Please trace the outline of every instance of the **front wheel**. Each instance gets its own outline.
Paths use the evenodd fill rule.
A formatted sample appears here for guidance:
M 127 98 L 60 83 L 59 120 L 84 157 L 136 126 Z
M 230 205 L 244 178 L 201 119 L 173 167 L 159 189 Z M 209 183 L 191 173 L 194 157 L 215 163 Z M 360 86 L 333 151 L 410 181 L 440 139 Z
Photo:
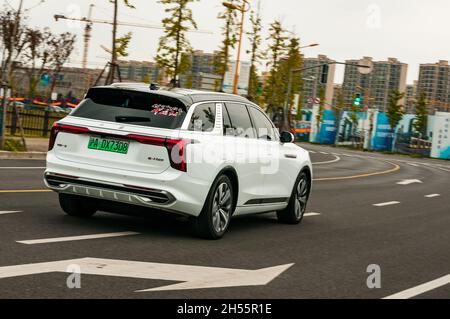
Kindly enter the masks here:
M 277 216 L 279 221 L 283 223 L 290 224 L 299 224 L 302 220 L 307 207 L 307 203 L 309 196 L 311 185 L 311 181 L 307 174 L 303 170 L 300 174 L 297 179 L 288 205 L 286 209 L 277 212 Z
M 214 183 L 209 194 L 204 207 L 199 217 L 193 220 L 196 234 L 202 238 L 211 239 L 218 239 L 222 238 L 228 228 L 233 211 L 233 205 L 234 201 L 233 188 L 231 181 L 226 175 L 221 175 Z

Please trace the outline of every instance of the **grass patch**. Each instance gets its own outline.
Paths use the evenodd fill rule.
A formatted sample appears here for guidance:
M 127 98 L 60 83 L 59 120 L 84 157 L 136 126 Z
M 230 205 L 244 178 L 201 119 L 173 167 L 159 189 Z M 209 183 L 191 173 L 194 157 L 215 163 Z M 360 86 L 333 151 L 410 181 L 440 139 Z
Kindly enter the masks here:
M 25 151 L 25 147 L 22 144 L 20 140 L 11 139 L 7 139 L 6 138 L 5 143 L 4 151 L 16 152 L 20 152 Z

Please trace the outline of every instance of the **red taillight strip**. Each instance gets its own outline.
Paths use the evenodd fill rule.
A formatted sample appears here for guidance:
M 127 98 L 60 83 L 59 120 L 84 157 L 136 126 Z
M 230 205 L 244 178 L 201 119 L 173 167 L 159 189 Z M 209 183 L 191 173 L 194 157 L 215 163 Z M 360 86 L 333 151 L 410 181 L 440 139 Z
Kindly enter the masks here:
M 164 147 L 168 150 L 171 167 L 184 172 L 187 172 L 186 153 L 186 146 L 194 142 L 186 139 L 177 139 L 154 137 L 142 135 L 134 134 L 123 135 L 113 134 L 91 130 L 89 128 L 55 123 L 52 129 L 49 144 L 49 151 L 53 149 L 56 138 L 58 133 L 63 132 L 73 134 L 96 134 L 109 137 L 132 140 L 143 144 L 160 146 Z

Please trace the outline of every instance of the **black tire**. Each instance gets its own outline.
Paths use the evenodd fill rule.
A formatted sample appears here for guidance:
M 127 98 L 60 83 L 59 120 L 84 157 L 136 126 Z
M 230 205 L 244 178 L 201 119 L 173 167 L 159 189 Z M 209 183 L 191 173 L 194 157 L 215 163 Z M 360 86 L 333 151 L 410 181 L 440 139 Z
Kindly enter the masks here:
M 202 238 L 216 240 L 222 238 L 229 226 L 234 207 L 234 196 L 232 183 L 226 175 L 221 175 L 213 184 L 207 198 L 201 214 L 196 218 L 192 220 L 194 229 L 196 235 Z
M 278 219 L 281 223 L 290 224 L 298 224 L 302 221 L 304 214 L 306 210 L 308 200 L 311 186 L 311 182 L 310 178 L 306 172 L 302 171 L 299 175 L 294 186 L 287 208 L 281 211 L 278 211 L 277 214 Z
M 59 194 L 59 199 L 60 205 L 62 209 L 66 214 L 74 217 L 87 218 L 92 217 L 96 213 L 98 209 L 95 204 L 95 200 L 88 198 L 79 196 L 64 194 Z

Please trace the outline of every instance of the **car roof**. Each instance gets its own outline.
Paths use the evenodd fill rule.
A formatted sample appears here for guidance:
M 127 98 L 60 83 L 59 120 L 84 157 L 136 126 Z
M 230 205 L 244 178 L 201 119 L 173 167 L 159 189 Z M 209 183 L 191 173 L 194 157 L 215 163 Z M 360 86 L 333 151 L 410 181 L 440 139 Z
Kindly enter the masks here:
M 194 103 L 211 101 L 238 102 L 256 106 L 258 106 L 246 98 L 241 96 L 224 93 L 197 90 L 178 88 L 162 88 L 155 90 L 150 88 L 150 85 L 145 83 L 126 83 L 122 82 L 120 83 L 115 83 L 108 86 L 101 86 L 96 88 L 113 88 L 127 90 L 131 90 L 151 93 L 174 98 L 181 100 L 186 106 L 190 106 Z

